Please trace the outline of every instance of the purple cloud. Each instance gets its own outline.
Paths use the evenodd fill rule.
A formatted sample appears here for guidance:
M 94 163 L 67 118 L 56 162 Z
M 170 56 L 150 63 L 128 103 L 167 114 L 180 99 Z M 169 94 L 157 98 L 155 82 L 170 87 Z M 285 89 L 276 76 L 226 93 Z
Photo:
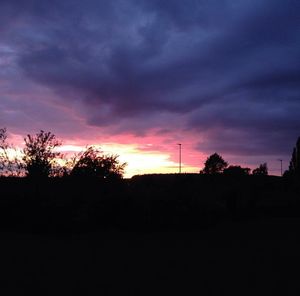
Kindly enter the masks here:
M 287 154 L 300 132 L 300 50 L 299 1 L 262 0 L 258 1 L 205 1 L 197 0 L 179 1 L 135 1 L 36 1 L 16 1 L 1 1 L 0 8 L 0 42 L 1 62 L 0 79 L 1 98 L 0 125 L 26 125 L 29 116 L 42 125 L 48 123 L 72 133 L 71 125 L 80 126 L 76 116 L 83 120 L 86 127 L 93 126 L 119 133 L 130 132 L 141 136 L 152 130 L 173 131 L 177 129 L 193 131 L 196 137 L 204 139 L 196 148 L 207 153 L 216 149 L 239 155 L 275 155 Z M 45 99 L 30 105 L 32 94 L 43 88 L 48 91 Z M 54 104 L 73 110 L 74 119 L 62 115 L 62 110 Z M 13 100 L 11 92 L 2 90 L 15 88 L 17 99 Z M 16 111 L 14 124 L 9 114 L 11 108 Z M 48 109 L 54 110 L 50 116 Z

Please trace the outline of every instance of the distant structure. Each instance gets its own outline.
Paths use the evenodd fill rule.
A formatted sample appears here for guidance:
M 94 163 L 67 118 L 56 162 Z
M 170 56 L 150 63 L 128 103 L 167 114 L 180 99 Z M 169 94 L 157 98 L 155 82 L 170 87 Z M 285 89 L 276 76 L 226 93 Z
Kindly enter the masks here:
M 293 150 L 292 158 L 290 162 L 289 169 L 290 172 L 294 174 L 300 174 L 300 136 L 297 141 L 296 146 Z
M 182 144 L 180 143 L 176 144 L 179 145 L 179 174 L 181 174 L 181 148 Z

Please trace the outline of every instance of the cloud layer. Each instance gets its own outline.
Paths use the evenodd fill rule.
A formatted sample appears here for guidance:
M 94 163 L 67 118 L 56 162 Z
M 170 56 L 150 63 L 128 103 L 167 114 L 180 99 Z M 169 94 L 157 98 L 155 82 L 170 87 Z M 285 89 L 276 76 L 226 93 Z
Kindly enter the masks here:
M 300 133 L 300 2 L 296 0 L 265 0 L 225 1 L 182 0 L 80 1 L 14 1 L 0 1 L 0 125 L 13 125 L 16 130 L 37 125 L 52 126 L 64 134 L 76 134 L 76 131 L 95 127 L 112 135 L 129 134 L 144 136 L 150 133 L 164 134 L 194 133 L 194 149 L 207 153 L 218 151 L 243 157 L 257 155 L 287 155 Z

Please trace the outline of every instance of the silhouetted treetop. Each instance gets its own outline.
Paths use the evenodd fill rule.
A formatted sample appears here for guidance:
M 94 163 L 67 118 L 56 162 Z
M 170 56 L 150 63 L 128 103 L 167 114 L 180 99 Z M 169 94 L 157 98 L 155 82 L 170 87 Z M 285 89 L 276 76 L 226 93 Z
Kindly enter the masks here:
M 254 169 L 252 172 L 253 175 L 268 175 L 268 170 L 267 163 L 262 163 L 264 164 L 260 164 L 258 168 Z
M 74 164 L 73 168 L 71 172 L 71 176 L 90 177 L 95 177 L 105 179 L 115 179 L 122 178 L 126 164 L 127 163 L 120 163 L 118 159 L 119 155 L 104 155 L 102 151 L 92 146 L 88 146 L 86 150 L 75 157 Z
M 215 174 L 222 173 L 224 169 L 228 166 L 228 164 L 219 154 L 215 153 L 208 157 L 205 163 L 205 167 L 204 168 L 200 173 L 209 174 Z
M 300 175 L 300 137 L 299 137 L 296 143 L 296 145 L 293 150 L 292 157 L 289 166 L 289 173 L 293 175 Z
M 248 175 L 249 175 L 251 170 L 249 169 L 251 168 L 243 168 L 240 166 L 232 166 L 233 165 L 229 166 L 230 167 L 224 169 L 223 173 L 227 175 L 237 176 Z
M 16 148 L 7 142 L 7 132 L 6 128 L 0 128 L 0 175 L 3 176 L 20 176 L 24 173 L 23 168 L 24 167 L 21 160 L 17 157 Z
M 7 137 L 6 128 L 0 128 L 0 171 L 2 174 L 5 169 L 6 171 L 6 161 L 8 157 L 7 152 L 7 145 L 6 141 Z
M 28 135 L 24 139 L 25 143 L 25 147 L 23 150 L 24 155 L 23 160 L 27 171 L 27 175 L 31 177 L 48 177 L 52 172 L 55 163 L 55 159 L 59 157 L 60 153 L 55 151 L 55 147 L 56 148 L 62 144 L 57 140 L 55 135 L 50 132 L 45 132 L 42 130 L 34 136 Z
M 4 143 L 6 141 L 7 137 L 7 132 L 6 128 L 0 128 L 0 142 L 1 146 L 3 142 Z

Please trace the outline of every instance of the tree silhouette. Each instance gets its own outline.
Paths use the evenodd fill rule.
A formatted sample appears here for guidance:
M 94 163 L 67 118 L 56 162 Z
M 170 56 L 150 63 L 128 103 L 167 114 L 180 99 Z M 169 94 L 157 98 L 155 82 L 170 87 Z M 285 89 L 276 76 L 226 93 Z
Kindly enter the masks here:
M 267 163 L 262 163 L 264 164 L 260 164 L 258 168 L 254 169 L 252 172 L 253 175 L 268 175 L 268 170 Z
M 245 175 L 249 175 L 250 173 L 250 168 L 243 168 L 240 166 L 229 166 L 229 167 L 224 169 L 223 173 L 227 175 L 238 176 Z
M 21 161 L 17 156 L 16 148 L 11 145 L 12 144 L 7 143 L 7 132 L 6 128 L 0 128 L 0 175 L 5 176 L 21 176 L 23 172 L 23 165 Z
M 95 177 L 103 179 L 117 179 L 122 178 L 126 164 L 127 163 L 120 163 L 118 160 L 119 155 L 103 155 L 102 151 L 92 146 L 88 146 L 86 150 L 75 157 L 74 161 L 74 165 L 70 175 L 78 177 Z
M 300 137 L 299 137 L 296 143 L 296 145 L 294 149 L 293 150 L 292 157 L 289 166 L 289 173 L 293 175 L 300 175 Z
M 56 140 L 56 136 L 50 132 L 45 132 L 42 130 L 34 136 L 28 135 L 24 139 L 25 143 L 25 147 L 23 150 L 24 155 L 23 160 L 25 164 L 25 168 L 28 176 L 38 178 L 43 177 L 47 177 L 51 174 L 57 158 L 61 155 L 60 153 L 55 151 L 55 148 L 59 147 L 62 144 Z
M 215 153 L 208 157 L 205 163 L 205 167 L 204 168 L 200 173 L 209 174 L 213 174 L 222 173 L 224 169 L 228 166 L 228 164 L 219 154 Z
M 7 139 L 7 135 L 6 128 L 1 128 L 0 131 L 0 172 L 5 175 L 7 173 L 8 161 L 8 145 L 6 141 Z

